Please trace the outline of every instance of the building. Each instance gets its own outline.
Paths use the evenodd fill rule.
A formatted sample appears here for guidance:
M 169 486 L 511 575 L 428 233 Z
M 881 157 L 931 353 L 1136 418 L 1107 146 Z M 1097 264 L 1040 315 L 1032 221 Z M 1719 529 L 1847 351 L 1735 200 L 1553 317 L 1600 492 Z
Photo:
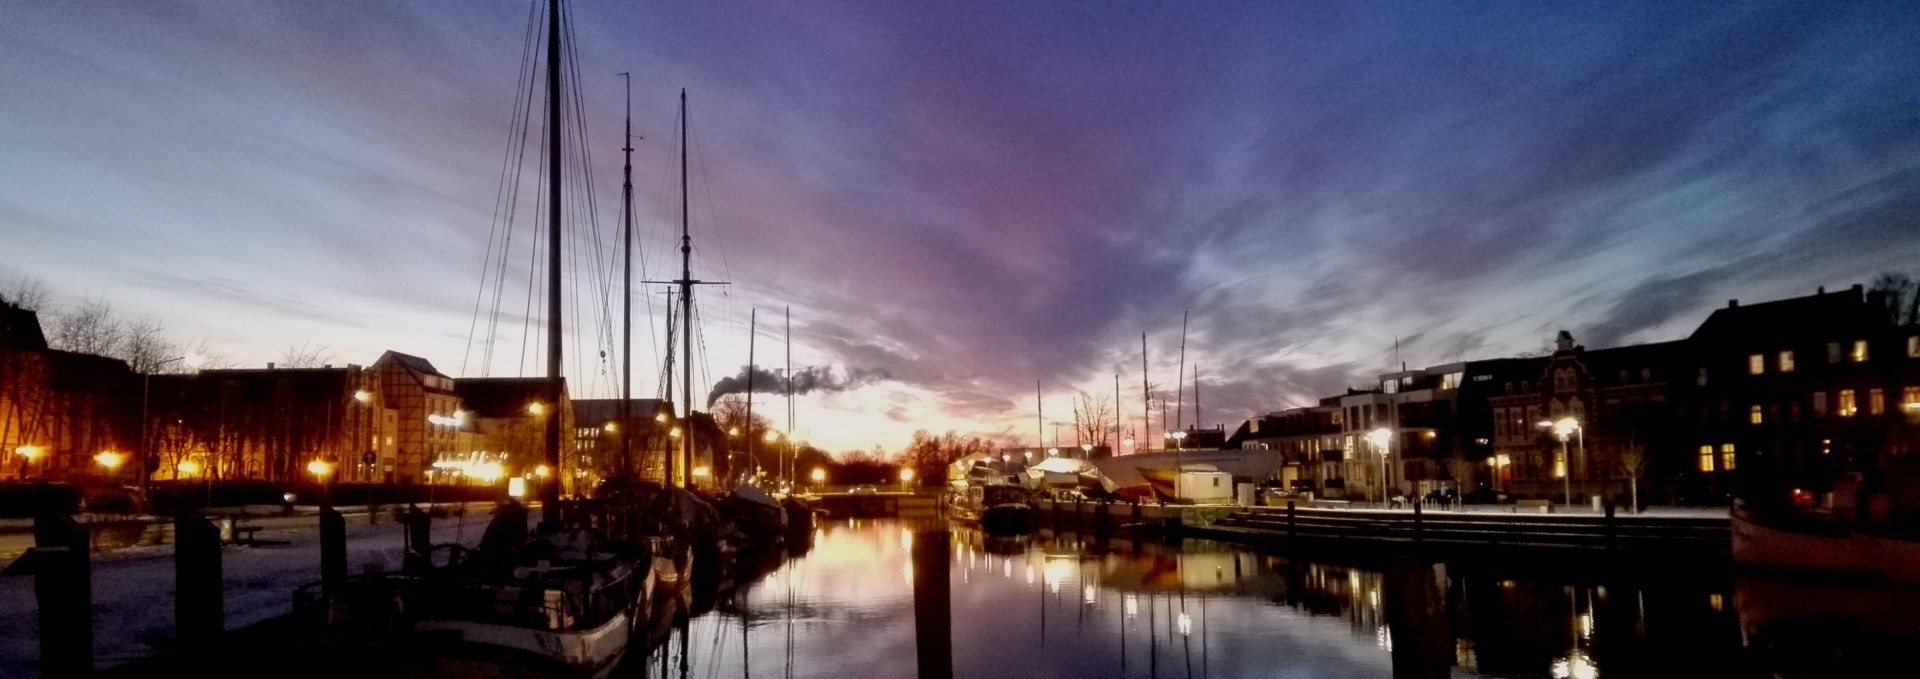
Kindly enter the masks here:
M 378 376 L 385 406 L 394 410 L 397 427 L 393 458 L 380 461 L 383 472 L 391 475 L 390 481 L 406 484 L 424 481 L 433 461 L 457 451 L 460 428 L 457 423 L 462 406 L 455 389 L 454 379 L 440 372 L 427 359 L 387 350 L 371 367 Z
M 631 456 L 625 463 L 627 468 L 639 478 L 658 483 L 665 478 L 665 463 L 670 444 L 678 444 L 672 433 L 676 428 L 673 403 L 660 399 L 634 399 L 630 400 L 627 419 L 622 420 L 620 409 L 622 399 L 577 399 L 572 402 L 575 421 L 574 435 L 576 448 L 593 459 L 598 474 L 611 475 L 621 470 L 622 441 L 632 441 L 625 452 Z
M 44 463 L 43 449 L 49 437 L 48 415 L 52 407 L 48 385 L 47 344 L 36 312 L 0 301 L 0 457 L 4 457 L 5 463 L 0 465 L 0 478 L 18 479 L 38 475 L 38 467 Z
M 544 377 L 503 377 L 499 378 L 464 378 L 454 381 L 454 394 L 464 409 L 444 425 L 450 445 L 431 454 L 426 478 L 432 483 L 492 482 L 501 476 L 541 475 L 540 470 L 561 479 L 563 492 L 578 493 L 599 480 L 592 458 L 576 454 L 575 417 L 572 399 L 564 399 L 558 404 L 549 403 L 551 381 Z M 559 469 L 551 469 L 546 460 L 547 422 L 550 417 L 559 417 Z M 567 394 L 563 380 L 560 393 Z
M 1320 400 L 1319 405 L 1288 409 L 1250 419 L 1238 427 L 1223 443 L 1224 448 L 1280 451 L 1283 462 L 1276 479 L 1287 487 L 1311 490 L 1324 495 L 1334 488 L 1345 494 L 1344 466 L 1345 452 L 1341 447 L 1341 417 L 1340 396 Z
M 271 364 L 265 369 L 213 369 L 190 374 L 150 376 L 146 385 L 147 425 L 153 452 L 153 480 L 208 479 L 283 482 L 306 479 L 308 464 L 317 459 L 333 463 L 337 480 L 352 482 L 389 481 L 388 471 L 380 462 L 393 437 L 392 421 L 382 403 L 379 376 L 359 366 L 307 368 L 278 368 Z
M 1570 332 L 1559 332 L 1552 355 L 1535 364 L 1537 372 L 1506 375 L 1499 394 L 1489 398 L 1496 459 L 1510 464 L 1500 487 L 1519 496 L 1586 503 L 1594 496 L 1627 496 L 1629 478 L 1648 479 L 1670 475 L 1682 438 L 1674 422 L 1675 402 L 1669 388 L 1669 377 L 1682 370 L 1687 347 L 1683 341 L 1637 345 L 1590 351 L 1576 343 Z M 1673 483 L 1664 483 L 1663 492 L 1672 490 Z

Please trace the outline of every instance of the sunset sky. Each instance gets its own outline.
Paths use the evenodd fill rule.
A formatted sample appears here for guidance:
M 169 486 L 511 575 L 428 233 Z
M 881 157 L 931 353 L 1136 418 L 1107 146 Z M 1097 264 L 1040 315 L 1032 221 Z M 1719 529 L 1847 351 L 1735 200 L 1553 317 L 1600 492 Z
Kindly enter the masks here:
M 1182 310 L 1191 311 L 1187 363 L 1199 366 L 1204 424 L 1227 424 L 1365 384 L 1400 360 L 1414 367 L 1535 350 L 1565 328 L 1590 348 L 1681 337 L 1730 297 L 1754 302 L 1865 282 L 1884 269 L 1920 273 L 1920 11 L 1914 2 L 1646 3 L 615 2 L 572 2 L 603 247 L 617 247 L 623 71 L 633 73 L 636 185 L 646 280 L 677 276 L 677 92 L 686 87 L 692 103 L 694 276 L 732 285 L 700 290 L 700 392 L 747 364 L 749 310 L 760 310 L 759 364 L 783 368 L 780 310 L 791 305 L 793 363 L 859 379 L 798 400 L 800 436 L 831 450 L 902 446 L 915 428 L 1035 440 L 1035 381 L 1043 386 L 1046 422 L 1067 422 L 1076 389 L 1110 395 L 1119 374 L 1124 415 L 1141 416 L 1140 333 L 1148 333 L 1151 379 L 1173 398 Z M 127 314 L 152 316 L 242 365 L 263 366 L 291 345 L 327 346 L 340 363 L 370 363 L 386 348 L 424 356 L 453 376 L 482 374 L 475 321 L 530 6 L 524 2 L 123 2 L 5 2 L 0 23 L 0 274 L 42 277 L 60 304 L 101 296 Z M 527 253 L 517 250 L 489 374 L 539 374 L 538 346 L 521 355 Z M 599 360 L 596 319 L 568 314 L 568 366 L 575 397 L 610 397 L 618 354 Z M 636 395 L 658 393 L 662 297 L 636 293 Z M 579 309 L 600 304 L 583 285 Z

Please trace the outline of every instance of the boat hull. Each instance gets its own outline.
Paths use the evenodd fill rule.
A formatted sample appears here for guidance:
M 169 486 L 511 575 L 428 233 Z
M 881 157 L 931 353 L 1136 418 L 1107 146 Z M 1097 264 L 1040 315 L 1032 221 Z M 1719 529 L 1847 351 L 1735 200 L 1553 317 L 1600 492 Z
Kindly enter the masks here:
M 1038 519 L 1037 510 L 1025 504 L 1003 504 L 989 507 L 979 513 L 979 523 L 985 532 L 997 535 L 1017 535 L 1031 532 L 1037 527 Z
M 632 612 L 622 612 L 590 630 L 555 631 L 460 620 L 420 620 L 413 625 L 416 637 L 430 641 L 422 646 L 432 655 L 431 674 L 451 676 L 554 676 L 602 678 L 608 676 L 626 653 L 633 635 L 634 620 Z

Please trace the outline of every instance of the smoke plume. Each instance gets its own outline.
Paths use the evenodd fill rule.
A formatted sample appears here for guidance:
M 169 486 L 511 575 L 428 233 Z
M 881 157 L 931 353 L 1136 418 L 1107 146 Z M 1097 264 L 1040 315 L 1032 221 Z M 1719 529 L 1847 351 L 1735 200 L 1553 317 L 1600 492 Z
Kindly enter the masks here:
M 793 371 L 791 386 L 792 393 L 799 396 L 819 391 L 823 393 L 844 391 L 890 379 L 890 373 L 884 369 L 848 368 L 843 373 L 835 373 L 830 366 L 815 366 Z M 783 395 L 788 388 L 787 383 L 778 372 L 754 365 L 751 369 L 752 392 Z M 739 374 L 721 379 L 712 387 L 707 402 L 708 408 L 724 395 L 748 392 L 749 368 L 743 367 Z

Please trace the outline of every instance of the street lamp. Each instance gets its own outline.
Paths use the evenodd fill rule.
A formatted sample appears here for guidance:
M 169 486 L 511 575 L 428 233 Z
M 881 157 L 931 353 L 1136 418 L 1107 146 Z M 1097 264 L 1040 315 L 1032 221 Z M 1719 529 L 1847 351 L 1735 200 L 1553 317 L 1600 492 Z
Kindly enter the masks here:
M 1083 442 L 1080 446 L 1083 451 L 1083 459 L 1090 458 L 1090 452 L 1093 447 L 1092 443 Z
M 902 467 L 899 471 L 898 475 L 902 485 L 903 489 L 907 488 L 914 477 L 914 470 L 909 467 Z
M 334 464 L 323 458 L 315 458 L 306 465 L 307 471 L 313 475 L 322 489 L 321 498 L 323 507 L 330 507 L 330 485 L 328 481 L 334 470 Z
M 26 468 L 30 470 L 32 463 L 37 459 L 44 455 L 46 448 L 41 446 L 25 445 L 14 448 L 14 452 L 27 460 Z M 43 476 L 44 474 L 44 465 L 43 467 Z
M 1386 499 L 1385 493 L 1387 482 L 1387 465 L 1393 433 L 1389 429 L 1382 427 L 1367 433 L 1367 438 L 1374 447 L 1379 457 L 1381 468 L 1380 484 L 1381 496 L 1380 501 L 1384 507 Z
M 819 467 L 815 467 L 812 471 L 810 475 L 811 480 L 816 484 L 820 484 L 824 482 L 826 478 L 826 469 Z
M 1538 424 L 1543 428 L 1550 428 L 1562 445 L 1560 468 L 1563 484 L 1564 501 L 1570 509 L 1573 505 L 1571 499 L 1570 481 L 1572 469 L 1571 458 L 1568 449 L 1569 438 L 1578 433 L 1580 438 L 1580 448 L 1584 462 L 1584 437 L 1580 424 L 1570 416 L 1556 421 L 1543 421 Z
M 99 453 L 94 456 L 94 460 L 107 470 L 109 478 L 113 477 L 117 470 L 123 463 L 125 459 L 125 455 L 119 452 L 108 450 Z
M 1183 450 L 1184 448 L 1183 442 L 1187 436 L 1187 432 L 1183 431 L 1175 431 L 1169 435 L 1176 441 L 1176 450 Z

